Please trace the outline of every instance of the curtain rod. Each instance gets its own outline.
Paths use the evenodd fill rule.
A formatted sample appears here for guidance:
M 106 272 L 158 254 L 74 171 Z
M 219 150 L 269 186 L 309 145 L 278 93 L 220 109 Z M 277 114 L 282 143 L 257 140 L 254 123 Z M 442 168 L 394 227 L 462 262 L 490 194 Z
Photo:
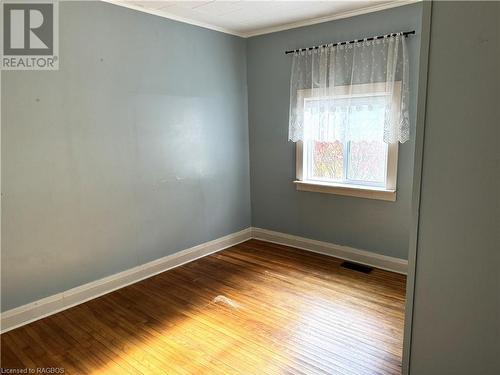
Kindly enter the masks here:
M 321 47 L 332 46 L 343 45 L 349 43 L 354 43 L 364 41 L 375 40 L 381 38 L 383 38 L 389 36 L 395 36 L 398 34 L 396 33 L 391 33 L 391 34 L 376 36 L 365 38 L 358 40 L 347 41 L 335 43 L 309 47 L 305 48 L 300 48 L 298 49 L 285 51 L 285 54 L 291 54 L 291 53 L 317 49 Z M 415 30 L 411 31 L 407 31 L 402 33 L 403 36 L 406 37 L 411 34 L 415 34 Z

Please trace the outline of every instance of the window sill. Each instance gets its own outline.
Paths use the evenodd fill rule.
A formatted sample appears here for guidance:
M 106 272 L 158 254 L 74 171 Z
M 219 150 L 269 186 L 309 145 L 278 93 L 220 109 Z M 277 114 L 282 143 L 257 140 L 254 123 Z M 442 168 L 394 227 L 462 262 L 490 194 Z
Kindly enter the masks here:
M 353 185 L 329 183 L 324 183 L 316 181 L 302 181 L 298 180 L 294 182 L 298 191 L 304 191 L 324 193 L 363 198 L 396 202 L 396 191 L 382 188 L 358 185 Z

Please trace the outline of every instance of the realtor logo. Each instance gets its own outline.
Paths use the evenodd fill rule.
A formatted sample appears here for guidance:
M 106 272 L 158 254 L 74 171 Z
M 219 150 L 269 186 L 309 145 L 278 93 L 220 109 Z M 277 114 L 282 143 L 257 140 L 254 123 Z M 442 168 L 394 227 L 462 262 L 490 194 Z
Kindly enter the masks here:
M 2 2 L 2 13 L 1 18 L 3 22 L 2 33 L 2 49 L 1 68 L 5 70 L 53 70 L 58 69 L 58 3 L 54 1 L 13 1 L 11 2 Z

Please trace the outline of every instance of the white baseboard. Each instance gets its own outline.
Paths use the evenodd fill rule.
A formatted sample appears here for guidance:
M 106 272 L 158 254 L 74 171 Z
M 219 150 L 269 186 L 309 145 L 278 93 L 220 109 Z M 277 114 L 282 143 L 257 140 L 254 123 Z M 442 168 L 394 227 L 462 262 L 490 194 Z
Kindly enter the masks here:
M 340 245 L 310 239 L 264 229 L 252 227 L 252 238 L 258 239 L 269 242 L 293 247 L 338 258 L 402 274 L 407 274 L 408 260 L 378 254 L 368 251 Z
M 155 275 L 208 255 L 222 250 L 253 238 L 284 245 L 339 258 L 399 273 L 406 274 L 407 268 L 407 260 L 385 256 L 362 250 L 273 231 L 252 227 L 178 252 L 167 256 L 124 271 L 33 302 L 7 311 L 1 314 L 0 325 L 0 332 L 4 333 L 13 329 L 80 304 Z
M 77 287 L 33 302 L 7 311 L 1 314 L 1 334 L 5 332 L 64 310 L 150 277 L 165 271 L 243 242 L 251 239 L 251 227 L 243 230 L 175 253 L 127 270 Z

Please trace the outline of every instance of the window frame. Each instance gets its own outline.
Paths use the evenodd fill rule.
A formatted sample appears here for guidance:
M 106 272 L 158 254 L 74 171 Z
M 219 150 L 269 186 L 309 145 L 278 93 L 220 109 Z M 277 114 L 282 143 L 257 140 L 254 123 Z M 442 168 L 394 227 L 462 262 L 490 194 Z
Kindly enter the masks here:
M 390 201 L 396 201 L 398 153 L 399 143 L 388 144 L 387 151 L 386 176 L 386 182 L 385 186 L 365 184 L 361 181 L 349 180 L 345 182 L 330 182 L 308 179 L 306 178 L 307 174 L 305 170 L 307 166 L 305 149 L 303 141 L 298 141 L 296 144 L 296 178 L 295 183 L 297 190 L 302 191 L 318 192 Z M 358 96 L 377 95 L 387 91 L 385 82 L 339 86 L 334 87 L 334 96 L 341 98 L 345 98 Z M 401 81 L 394 82 L 394 95 L 391 96 L 396 99 L 393 107 L 396 112 L 400 109 L 401 87 Z M 318 97 L 315 93 L 315 89 L 300 90 L 297 100 L 303 100 L 313 97 Z

